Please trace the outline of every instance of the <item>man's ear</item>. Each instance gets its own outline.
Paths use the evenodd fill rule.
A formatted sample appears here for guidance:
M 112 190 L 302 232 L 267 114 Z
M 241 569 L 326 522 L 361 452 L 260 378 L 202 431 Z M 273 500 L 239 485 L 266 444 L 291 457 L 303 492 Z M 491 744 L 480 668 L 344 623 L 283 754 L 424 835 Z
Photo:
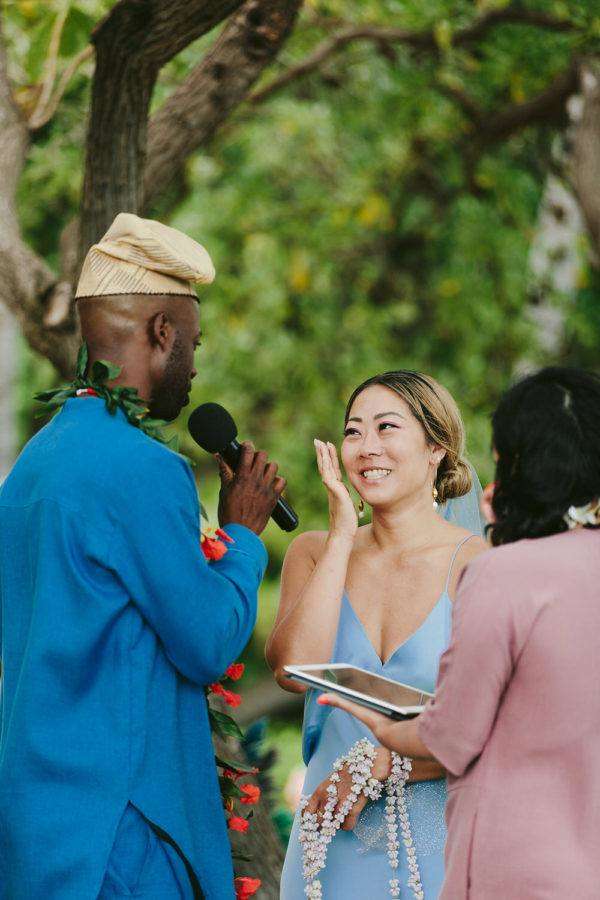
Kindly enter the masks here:
M 174 328 L 167 314 L 163 311 L 158 311 L 148 322 L 148 337 L 151 347 L 165 351 L 170 349 L 170 345 L 172 341 Z

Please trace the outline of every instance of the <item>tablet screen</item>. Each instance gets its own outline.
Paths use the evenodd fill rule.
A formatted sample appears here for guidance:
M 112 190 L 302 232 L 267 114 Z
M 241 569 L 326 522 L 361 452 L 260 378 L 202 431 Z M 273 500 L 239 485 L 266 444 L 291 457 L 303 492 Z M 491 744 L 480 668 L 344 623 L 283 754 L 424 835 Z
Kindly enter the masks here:
M 298 671 L 317 678 L 329 683 L 341 686 L 392 705 L 397 708 L 412 707 L 421 707 L 425 705 L 432 695 L 418 689 L 385 678 L 352 666 L 319 667 L 315 666 L 295 666 Z

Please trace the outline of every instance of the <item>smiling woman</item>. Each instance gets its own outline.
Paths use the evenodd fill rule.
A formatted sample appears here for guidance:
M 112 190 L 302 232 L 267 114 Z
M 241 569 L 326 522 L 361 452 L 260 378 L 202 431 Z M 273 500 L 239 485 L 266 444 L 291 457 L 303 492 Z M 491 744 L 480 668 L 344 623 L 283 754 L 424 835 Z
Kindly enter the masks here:
M 451 600 L 459 573 L 468 561 L 484 549 L 477 505 L 479 486 L 464 456 L 464 431 L 458 407 L 448 392 L 430 377 L 406 370 L 377 375 L 360 385 L 348 400 L 340 455 L 350 483 L 373 511 L 372 523 L 359 528 L 356 513 L 342 475 L 335 446 L 315 440 L 318 467 L 329 498 L 330 530 L 302 534 L 291 544 L 283 568 L 280 606 L 266 655 L 280 685 L 294 692 L 303 689 L 285 678 L 283 665 L 334 662 L 350 664 L 432 692 L 440 657 L 449 640 Z M 319 707 L 309 691 L 304 719 L 304 753 L 307 764 L 304 811 L 296 816 L 282 878 L 281 900 L 301 900 L 307 880 L 309 896 L 335 900 L 339 897 L 399 896 L 400 883 L 410 883 L 414 897 L 436 898 L 443 876 L 445 773 L 436 763 L 417 761 L 404 764 L 404 773 L 410 770 L 405 788 L 388 751 L 378 746 L 371 732 L 342 712 Z M 347 756 L 355 769 L 357 753 L 374 781 L 367 795 L 356 791 Z M 406 849 L 400 853 L 394 824 L 399 812 Z M 300 847 L 317 846 L 318 866 Z M 306 841 L 307 829 L 317 823 L 316 840 Z M 372 797 L 388 791 L 387 807 Z M 366 859 L 358 852 L 367 846 L 371 851 Z M 332 826 L 336 837 L 327 837 Z
M 356 445 L 356 438 L 360 439 L 368 430 L 368 421 L 363 421 L 359 413 L 364 405 L 365 394 L 384 407 L 391 390 L 402 400 L 399 406 L 397 400 L 385 411 L 374 413 L 372 419 L 379 434 L 400 431 L 404 433 L 404 462 L 418 461 L 419 454 L 411 451 L 409 442 L 421 443 L 437 450 L 434 457 L 437 462 L 432 490 L 433 499 L 441 503 L 468 493 L 472 483 L 472 474 L 468 464 L 461 458 L 464 451 L 464 429 L 457 405 L 450 393 L 432 378 L 416 372 L 401 370 L 372 377 L 356 388 L 347 404 L 344 448 Z M 361 473 L 367 475 L 366 481 L 384 477 L 390 470 L 373 474 L 373 468 L 365 467 Z M 344 454 L 343 463 L 348 468 Z

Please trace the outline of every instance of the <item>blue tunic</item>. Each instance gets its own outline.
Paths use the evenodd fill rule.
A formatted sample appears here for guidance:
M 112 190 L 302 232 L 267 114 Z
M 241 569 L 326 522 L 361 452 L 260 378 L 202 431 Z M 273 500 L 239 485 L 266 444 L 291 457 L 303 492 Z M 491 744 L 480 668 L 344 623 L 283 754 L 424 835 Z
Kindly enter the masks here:
M 191 470 L 181 457 L 128 424 L 123 414 L 109 415 L 103 400 L 89 397 L 69 400 L 61 412 L 26 445 L 0 492 L 0 629 L 2 662 L 0 756 L 0 899 L 5 900 L 91 900 L 98 896 L 119 823 L 129 802 L 171 836 L 194 868 L 207 900 L 231 900 L 234 895 L 229 844 L 214 761 L 204 690 L 245 647 L 255 622 L 258 588 L 267 562 L 261 539 L 240 525 L 226 527 L 235 542 L 221 561 L 207 565 L 199 546 L 199 506 Z
M 439 660 L 449 641 L 451 625 L 451 605 L 448 588 L 455 550 L 442 594 L 422 625 L 382 663 L 353 608 L 347 592 L 342 597 L 339 621 L 332 662 L 351 664 L 432 693 L 436 684 Z M 387 837 L 384 818 L 385 800 L 368 805 L 360 816 L 354 831 L 338 831 L 328 848 L 326 868 L 319 874 L 325 900 L 385 900 L 389 895 L 389 881 L 393 876 L 387 856 Z M 358 720 L 342 711 L 317 705 L 315 692 L 307 691 L 303 730 L 303 754 L 307 767 L 303 793 L 309 796 L 332 771 L 334 761 L 363 736 L 376 743 L 372 733 Z M 410 783 L 406 788 L 407 804 L 425 898 L 431 900 L 438 896 L 444 876 L 445 810 L 446 789 L 445 780 Z M 301 900 L 305 897 L 299 831 L 299 813 L 294 821 L 281 880 L 281 900 Z M 482 527 L 478 505 L 480 486 L 474 474 L 475 487 L 463 498 L 449 502 L 442 512 L 445 519 L 480 534 Z M 406 887 L 409 875 L 404 848 L 401 844 L 398 870 L 394 874 L 400 881 L 402 897 L 413 897 L 412 891 Z

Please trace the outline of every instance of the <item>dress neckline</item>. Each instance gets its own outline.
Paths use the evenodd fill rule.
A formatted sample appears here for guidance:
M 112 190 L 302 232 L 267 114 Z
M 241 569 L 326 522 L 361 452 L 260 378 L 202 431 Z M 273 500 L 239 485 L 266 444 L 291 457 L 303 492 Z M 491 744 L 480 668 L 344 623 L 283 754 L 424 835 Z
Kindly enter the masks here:
M 344 590 L 343 596 L 352 614 L 359 626 L 368 644 L 379 664 L 381 668 L 385 668 L 392 660 L 400 650 L 407 646 L 409 642 L 413 640 L 426 625 L 439 607 L 445 598 L 450 604 L 449 590 L 450 580 L 455 560 L 462 546 L 476 535 L 472 533 L 461 539 L 455 547 L 451 557 L 443 590 L 438 599 L 427 615 L 415 630 L 403 641 L 395 648 L 385 661 L 381 659 L 372 642 L 362 621 L 351 603 L 347 590 Z
M 382 660 L 367 632 L 363 623 L 353 606 L 346 590 L 344 591 L 342 599 L 345 600 L 367 643 L 381 668 L 385 668 L 401 650 L 409 644 L 427 624 L 446 597 L 450 603 L 449 592 L 445 589 L 427 615 L 414 631 L 397 646 L 385 660 Z

